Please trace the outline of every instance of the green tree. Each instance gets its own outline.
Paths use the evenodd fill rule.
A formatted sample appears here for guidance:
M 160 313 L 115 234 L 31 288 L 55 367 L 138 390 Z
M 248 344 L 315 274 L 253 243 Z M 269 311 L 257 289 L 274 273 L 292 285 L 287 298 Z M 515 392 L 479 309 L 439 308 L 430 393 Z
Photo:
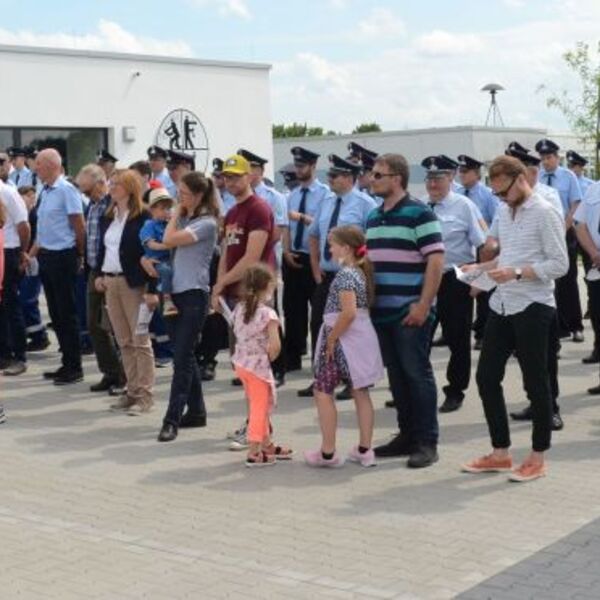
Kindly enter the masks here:
M 272 132 L 273 138 L 288 138 L 297 137 L 320 136 L 324 135 L 324 128 L 320 127 L 310 127 L 305 123 L 303 124 L 295 122 L 289 125 L 281 124 L 274 124 L 272 127 Z
M 582 42 L 578 42 L 573 50 L 567 52 L 563 55 L 563 59 L 568 66 L 579 78 L 581 94 L 574 98 L 565 90 L 557 93 L 550 92 L 544 84 L 538 89 L 549 94 L 546 101 L 548 107 L 556 108 L 564 115 L 574 132 L 580 137 L 583 142 L 593 144 L 595 153 L 595 168 L 596 176 L 600 175 L 600 41 L 596 46 L 595 51 L 591 49 L 589 44 Z
M 375 132 L 381 132 L 382 130 L 379 124 L 375 122 L 369 123 L 363 123 L 354 128 L 351 134 L 357 134 Z

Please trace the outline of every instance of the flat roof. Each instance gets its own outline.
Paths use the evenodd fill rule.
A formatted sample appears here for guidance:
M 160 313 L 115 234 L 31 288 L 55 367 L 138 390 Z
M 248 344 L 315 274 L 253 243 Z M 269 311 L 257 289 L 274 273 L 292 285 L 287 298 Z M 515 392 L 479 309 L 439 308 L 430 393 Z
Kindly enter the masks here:
M 547 130 L 543 128 L 509 127 L 493 127 L 467 125 L 461 126 L 436 127 L 415 129 L 396 130 L 355 134 L 348 134 L 294 137 L 275 138 L 273 143 L 280 143 L 308 141 L 350 139 L 357 139 L 389 137 L 399 136 L 444 133 L 483 132 L 490 133 L 526 133 L 537 134 L 541 133 L 546 134 Z M 555 133 L 554 135 L 571 135 L 565 134 Z
M 76 58 L 87 58 L 122 61 L 132 61 L 175 64 L 182 65 L 260 70 L 271 70 L 271 65 L 267 63 L 243 62 L 215 60 L 145 54 L 113 52 L 90 50 L 61 48 L 37 46 L 13 45 L 0 44 L 0 52 L 23 54 L 51 56 L 64 56 Z

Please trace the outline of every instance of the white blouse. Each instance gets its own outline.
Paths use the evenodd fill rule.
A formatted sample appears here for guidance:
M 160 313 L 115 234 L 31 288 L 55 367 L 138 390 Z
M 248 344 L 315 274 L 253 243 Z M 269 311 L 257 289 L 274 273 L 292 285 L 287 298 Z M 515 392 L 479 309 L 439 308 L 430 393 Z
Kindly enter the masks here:
M 126 223 L 128 214 L 128 209 L 121 217 L 118 213 L 118 211 L 115 207 L 115 215 L 110 225 L 106 231 L 104 237 L 105 251 L 105 255 L 101 271 L 105 273 L 121 274 L 123 271 L 119 255 L 119 250 L 124 227 Z

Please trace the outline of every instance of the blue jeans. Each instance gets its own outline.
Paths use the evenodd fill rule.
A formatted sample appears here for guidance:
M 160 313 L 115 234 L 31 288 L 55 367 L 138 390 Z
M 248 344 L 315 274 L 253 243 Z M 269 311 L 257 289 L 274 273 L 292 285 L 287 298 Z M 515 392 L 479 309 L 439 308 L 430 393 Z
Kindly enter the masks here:
M 430 343 L 433 323 L 432 319 L 428 319 L 422 327 L 410 327 L 402 325 L 400 321 L 375 325 L 384 361 L 387 370 L 393 398 L 396 407 L 398 425 L 401 433 L 413 442 L 427 444 L 437 444 L 439 433 L 437 417 L 437 390 L 430 358 Z
M 168 262 L 160 262 L 155 264 L 155 268 L 159 276 L 159 284 L 158 289 L 161 293 L 166 294 L 171 294 L 172 290 L 172 278 L 173 272 L 171 264 Z
M 42 342 L 47 340 L 47 331 L 43 323 L 39 307 L 39 297 L 42 285 L 40 275 L 32 276 L 26 276 L 21 281 L 19 287 L 19 298 L 24 316 L 27 336 L 34 342 Z
M 200 369 L 194 351 L 203 327 L 208 307 L 208 293 L 201 290 L 190 290 L 181 293 L 173 294 L 172 299 L 178 310 L 178 314 L 168 320 L 174 346 L 173 373 L 168 409 L 163 420 L 163 424 L 170 424 L 178 427 L 184 409 L 187 404 L 189 414 L 198 416 L 206 415 L 206 410 L 203 395 Z

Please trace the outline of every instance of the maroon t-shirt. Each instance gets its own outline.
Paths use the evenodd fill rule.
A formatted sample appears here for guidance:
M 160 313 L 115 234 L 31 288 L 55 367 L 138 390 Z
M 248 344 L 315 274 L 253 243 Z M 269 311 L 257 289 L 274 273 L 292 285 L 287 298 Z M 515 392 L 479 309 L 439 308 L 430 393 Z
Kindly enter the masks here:
M 226 266 L 227 271 L 231 270 L 244 255 L 246 251 L 249 234 L 254 231 L 264 231 L 268 233 L 268 239 L 260 260 L 274 268 L 276 265 L 274 249 L 274 218 L 270 205 L 255 194 L 251 196 L 241 203 L 236 203 L 228 212 L 225 218 Z M 238 296 L 239 283 L 228 286 L 225 292 L 226 296 Z

